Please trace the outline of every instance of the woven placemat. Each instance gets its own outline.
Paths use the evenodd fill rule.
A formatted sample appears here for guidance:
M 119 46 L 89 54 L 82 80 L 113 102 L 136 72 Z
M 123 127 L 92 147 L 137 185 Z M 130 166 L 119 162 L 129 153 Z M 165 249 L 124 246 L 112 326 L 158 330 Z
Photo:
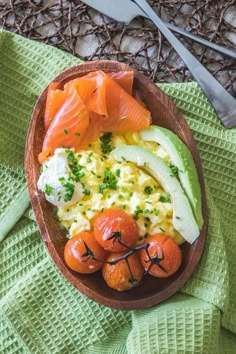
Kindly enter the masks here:
M 122 61 L 135 67 L 155 81 L 164 82 L 185 82 L 193 79 L 182 61 L 168 43 L 150 21 L 139 18 L 135 20 L 128 26 L 112 21 L 89 8 L 80 1 L 51 0 L 47 1 L 37 0 L 1 0 L 0 5 L 0 27 L 22 35 L 29 38 L 41 41 L 69 52 L 86 60 L 105 59 L 112 59 Z M 151 0 L 150 3 L 163 18 L 200 36 L 232 49 L 236 49 L 236 0 Z M 221 55 L 189 40 L 182 39 L 187 46 L 229 91 L 236 97 L 236 61 Z

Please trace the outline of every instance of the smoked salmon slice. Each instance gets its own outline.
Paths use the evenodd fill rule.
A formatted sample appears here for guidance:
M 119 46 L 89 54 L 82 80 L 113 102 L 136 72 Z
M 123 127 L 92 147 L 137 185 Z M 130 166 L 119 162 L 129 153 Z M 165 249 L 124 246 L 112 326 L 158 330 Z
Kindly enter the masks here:
M 108 73 L 108 76 L 114 80 L 130 95 L 132 95 L 134 78 L 134 72 L 132 71 L 123 71 L 119 72 L 114 72 Z
M 46 104 L 45 108 L 44 121 L 45 129 L 47 130 L 57 112 L 64 103 L 67 98 L 67 93 L 63 90 L 57 89 L 58 85 L 58 83 L 51 83 L 48 88 L 47 95 Z
M 43 143 L 42 152 L 39 156 L 39 162 L 45 160 L 48 156 L 53 154 L 56 148 L 63 147 L 73 147 L 76 149 L 81 146 L 82 141 L 89 125 L 89 113 L 87 108 L 84 104 L 78 93 L 73 86 L 67 91 L 67 98 L 64 103 L 55 116 L 48 129 L 45 136 Z
M 149 111 L 131 95 L 133 87 L 134 76 L 133 71 L 118 72 L 106 74 L 102 71 L 95 71 L 66 83 L 63 90 L 57 89 L 57 84 L 52 84 L 49 86 L 44 118 L 46 130 L 46 134 L 43 143 L 42 152 L 39 156 L 40 164 L 54 153 L 55 149 L 63 146 L 77 149 L 98 139 L 102 132 L 121 132 L 136 131 L 147 128 L 151 122 L 151 115 Z
M 149 111 L 130 95 L 118 85 L 115 81 L 108 77 L 107 84 L 107 95 L 106 100 L 107 104 L 107 108 L 109 119 L 103 121 L 102 126 L 102 130 L 105 132 L 114 132 L 137 131 L 142 129 L 146 129 L 151 123 L 151 115 Z
M 69 82 L 65 86 L 65 91 L 72 86 L 76 89 L 79 95 L 90 112 L 94 112 L 104 117 L 107 117 L 106 102 L 106 86 L 107 75 L 101 71 L 92 72 L 83 77 L 75 79 Z

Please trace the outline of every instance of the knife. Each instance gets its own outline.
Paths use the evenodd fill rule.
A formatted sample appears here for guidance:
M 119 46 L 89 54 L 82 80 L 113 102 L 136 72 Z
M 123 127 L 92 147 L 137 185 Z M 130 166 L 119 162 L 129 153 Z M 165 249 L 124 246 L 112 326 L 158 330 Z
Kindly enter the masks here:
M 127 0 L 112 1 L 110 0 L 82 0 L 82 2 L 86 4 L 109 17 L 117 21 L 122 23 L 129 24 L 135 17 L 140 16 L 144 17 L 149 18 L 145 13 L 136 3 L 131 0 L 129 0 L 129 6 L 127 6 Z M 173 31 L 193 40 L 208 47 L 232 58 L 236 59 L 236 51 L 228 49 L 224 47 L 211 42 L 195 35 L 194 35 L 187 31 L 167 22 L 163 21 L 167 27 Z

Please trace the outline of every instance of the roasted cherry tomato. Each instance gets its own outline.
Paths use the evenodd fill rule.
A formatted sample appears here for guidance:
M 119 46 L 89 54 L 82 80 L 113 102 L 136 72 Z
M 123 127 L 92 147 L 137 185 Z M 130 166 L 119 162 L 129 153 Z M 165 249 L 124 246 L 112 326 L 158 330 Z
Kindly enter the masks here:
M 114 252 L 122 252 L 128 249 L 124 245 L 131 247 L 135 245 L 137 241 L 138 237 L 138 227 L 133 217 L 122 210 L 114 208 L 106 210 L 99 215 L 95 221 L 94 230 L 95 237 L 97 241 L 104 249 Z
M 137 253 L 134 253 L 128 257 L 127 261 L 124 259 L 120 260 L 114 264 L 105 263 L 102 268 L 102 272 L 104 279 L 109 287 L 119 291 L 123 291 L 128 290 L 139 285 L 144 273 L 144 269 L 140 261 L 139 257 Z M 123 256 L 128 252 L 113 253 L 108 256 L 107 261 L 112 261 L 117 259 L 122 256 Z
M 97 242 L 92 232 L 85 231 L 79 233 L 75 236 L 70 239 L 66 244 L 64 251 L 64 258 L 67 265 L 73 270 L 80 273 L 90 274 L 95 272 L 101 268 L 103 264 L 102 261 L 99 261 L 92 258 L 93 256 L 101 260 L 105 260 L 107 254 L 101 246 Z
M 146 249 L 148 250 L 142 249 L 140 252 L 140 258 L 143 266 L 146 271 L 150 274 L 156 277 L 168 277 L 175 273 L 179 268 L 181 264 L 182 258 L 181 250 L 179 246 L 175 243 L 171 237 L 160 233 L 150 236 L 144 242 L 150 246 Z

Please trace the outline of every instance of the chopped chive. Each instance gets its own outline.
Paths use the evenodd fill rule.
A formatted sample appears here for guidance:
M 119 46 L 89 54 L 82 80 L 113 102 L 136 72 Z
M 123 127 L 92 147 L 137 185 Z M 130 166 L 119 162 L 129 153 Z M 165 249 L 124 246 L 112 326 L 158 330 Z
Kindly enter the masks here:
M 63 132 L 65 135 L 68 134 L 68 130 L 66 129 L 64 129 Z
M 106 154 L 112 151 L 111 141 L 112 133 L 109 132 L 104 134 L 100 137 L 101 145 L 101 147 L 102 153 Z
M 159 228 L 162 232 L 166 232 L 166 230 L 164 228 L 160 227 Z
M 145 193 L 149 195 L 152 193 L 153 189 L 151 186 L 146 186 L 144 190 Z
M 162 195 L 160 198 L 160 201 L 164 203 L 166 203 L 171 202 L 170 195 L 168 192 L 166 195 Z
M 177 166 L 172 166 L 171 169 L 173 173 L 174 174 L 178 173 L 179 169 Z
M 80 136 L 80 133 L 78 132 L 74 135 L 79 136 Z
M 120 169 L 117 169 L 116 172 L 116 176 L 119 177 L 120 177 Z
M 156 216 L 158 216 L 160 211 L 159 209 L 154 208 L 153 211 Z
M 148 209 L 144 209 L 143 213 L 144 212 L 145 213 L 149 213 L 151 211 Z
M 141 213 L 143 213 L 143 210 L 139 207 L 141 206 L 136 206 L 136 209 L 135 209 L 133 218 L 136 220 L 138 220 L 140 212 Z
M 105 171 L 104 172 L 104 176 L 103 183 L 100 185 L 99 190 L 100 193 L 104 193 L 102 192 L 106 189 L 116 190 L 117 186 L 117 180 L 116 176 L 112 173 L 109 167 L 106 167 Z
M 178 216 L 174 217 L 177 219 L 181 219 L 182 218 Z
M 50 196 L 53 190 L 53 187 L 47 184 L 45 186 L 45 191 L 44 191 L 47 196 Z
M 86 189 L 84 189 L 83 194 L 87 195 L 88 197 L 91 193 L 90 190 Z

